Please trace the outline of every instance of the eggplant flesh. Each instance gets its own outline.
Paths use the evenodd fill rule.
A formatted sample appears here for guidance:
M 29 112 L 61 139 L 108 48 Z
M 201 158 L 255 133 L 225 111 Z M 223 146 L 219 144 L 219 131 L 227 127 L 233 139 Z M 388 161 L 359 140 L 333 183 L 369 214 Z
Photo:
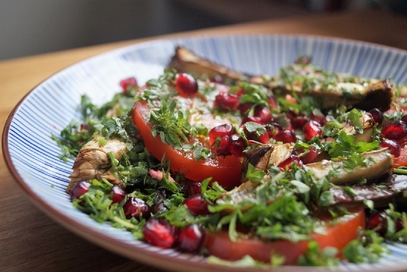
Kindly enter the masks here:
M 70 181 L 66 190 L 69 193 L 78 182 L 83 181 L 90 180 L 95 178 L 99 180 L 103 179 L 103 178 L 109 181 L 113 184 L 117 184 L 124 187 L 122 182 L 117 175 L 110 171 L 112 166 L 109 158 L 109 154 L 112 154 L 115 159 L 119 160 L 127 150 L 127 144 L 120 139 L 110 138 L 102 146 L 97 140 L 93 139 L 84 145 L 81 149 L 72 167 L 73 172 L 70 176 Z
M 359 183 L 363 178 L 366 182 L 370 182 L 376 180 L 391 171 L 393 167 L 393 157 L 386 148 L 378 150 L 363 153 L 364 165 L 360 165 L 352 169 L 347 169 L 345 160 L 323 160 L 319 162 L 311 163 L 303 166 L 307 171 L 311 172 L 315 179 L 323 179 L 328 177 L 328 181 L 334 184 L 344 184 Z
M 364 185 L 351 185 L 347 187 L 341 186 L 333 186 L 328 190 L 333 193 L 334 199 L 332 205 L 339 205 L 343 206 L 350 205 L 364 205 L 365 200 L 372 200 L 375 208 L 382 208 L 387 207 L 389 203 L 402 201 L 406 201 L 403 194 L 407 189 L 407 176 L 399 175 L 394 177 L 391 175 L 387 175 L 382 178 L 383 182 L 379 183 Z

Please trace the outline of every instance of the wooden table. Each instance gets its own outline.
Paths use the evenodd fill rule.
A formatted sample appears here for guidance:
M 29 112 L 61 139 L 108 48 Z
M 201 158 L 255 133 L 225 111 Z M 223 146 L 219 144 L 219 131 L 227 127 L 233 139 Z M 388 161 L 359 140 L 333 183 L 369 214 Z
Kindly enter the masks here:
M 133 40 L 97 46 L 8 60 L 0 62 L 0 121 L 3 126 L 11 110 L 23 96 L 39 83 L 61 69 L 83 59 L 108 50 L 135 43 L 139 43 L 147 40 L 185 35 L 192 36 L 214 34 L 251 33 L 274 33 L 307 34 L 330 36 L 362 40 L 400 48 L 407 50 L 407 18 L 381 11 L 372 10 L 309 16 L 287 20 L 273 20 L 181 33 L 146 39 Z M 1 155 L 0 169 L 0 271 L 163 271 L 127 259 L 92 244 L 73 234 L 54 222 L 41 212 L 27 199 L 25 194 L 8 171 Z

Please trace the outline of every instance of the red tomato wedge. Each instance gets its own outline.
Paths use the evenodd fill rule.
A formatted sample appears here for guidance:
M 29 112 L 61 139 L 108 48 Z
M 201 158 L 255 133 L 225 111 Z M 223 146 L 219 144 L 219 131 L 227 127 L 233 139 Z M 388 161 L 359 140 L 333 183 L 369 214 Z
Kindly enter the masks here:
M 233 261 L 241 259 L 247 255 L 251 256 L 253 259 L 267 263 L 270 263 L 270 258 L 272 253 L 278 253 L 285 257 L 284 265 L 291 265 L 295 264 L 300 255 L 306 251 L 308 243 L 307 241 L 303 241 L 296 243 L 286 240 L 280 240 L 268 242 L 256 239 L 242 238 L 235 242 L 231 241 L 227 232 L 223 232 L 215 233 L 207 232 L 205 242 L 205 246 L 209 254 L 225 260 Z M 331 226 L 327 226 L 325 234 L 314 233 L 311 236 L 319 245 L 321 249 L 328 247 L 335 247 L 340 251 L 351 241 L 357 238 L 359 230 L 365 227 L 365 214 L 363 209 L 353 214 L 345 216 L 339 220 L 337 224 Z
M 403 147 L 400 152 L 400 156 L 396 157 L 394 157 L 394 167 L 407 166 L 407 147 Z
M 223 188 L 232 188 L 240 184 L 241 164 L 241 158 L 234 156 L 219 156 L 213 159 L 199 160 L 194 160 L 193 155 L 175 149 L 171 146 L 162 142 L 159 136 L 153 137 L 151 130 L 151 126 L 148 122 L 147 118 L 149 109 L 144 101 L 135 102 L 133 113 L 133 121 L 137 127 L 147 149 L 159 160 L 163 159 L 170 161 L 170 167 L 173 172 L 181 173 L 188 179 L 199 182 L 207 178 L 212 177 L 212 181 L 217 181 Z

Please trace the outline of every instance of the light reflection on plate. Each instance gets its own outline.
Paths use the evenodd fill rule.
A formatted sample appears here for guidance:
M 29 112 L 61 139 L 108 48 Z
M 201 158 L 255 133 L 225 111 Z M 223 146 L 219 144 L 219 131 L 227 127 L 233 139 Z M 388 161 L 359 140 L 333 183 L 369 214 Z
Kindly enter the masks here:
M 241 269 L 207 264 L 204 258 L 156 248 L 135 240 L 129 232 L 116 229 L 106 224 L 96 223 L 86 215 L 73 208 L 65 191 L 73 161 L 63 162 L 57 158 L 61 151 L 50 138 L 50 134 L 56 134 L 73 119 L 79 119 L 78 107 L 81 94 L 85 93 L 96 103 L 101 103 L 110 99 L 113 93 L 119 90 L 118 82 L 125 77 L 134 76 L 142 83 L 162 73 L 177 45 L 182 45 L 202 56 L 239 71 L 252 74 L 276 74 L 281 66 L 292 62 L 300 55 L 312 55 L 312 62 L 337 72 L 354 74 L 367 77 L 392 78 L 395 83 L 407 83 L 407 52 L 383 46 L 346 40 L 304 36 L 279 36 L 247 35 L 245 36 L 224 36 L 155 41 L 131 46 L 108 52 L 75 64 L 54 75 L 39 85 L 22 100 L 11 113 L 4 130 L 3 139 L 4 156 L 12 174 L 37 206 L 52 218 L 75 233 L 103 247 L 138 261 L 166 269 L 182 271 L 251 271 L 256 269 Z M 392 253 L 375 264 L 342 264 L 336 268 L 278 268 L 285 271 L 382 271 L 386 270 L 401 271 L 407 266 L 407 245 L 389 245 Z

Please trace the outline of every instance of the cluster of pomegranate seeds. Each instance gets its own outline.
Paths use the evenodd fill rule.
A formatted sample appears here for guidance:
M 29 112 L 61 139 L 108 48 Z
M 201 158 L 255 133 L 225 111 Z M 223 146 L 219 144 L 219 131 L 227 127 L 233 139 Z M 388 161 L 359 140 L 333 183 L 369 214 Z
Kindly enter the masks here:
M 90 183 L 87 181 L 80 181 L 74 186 L 70 193 L 70 200 L 73 201 L 74 199 L 78 199 L 83 195 L 89 191 Z
M 177 241 L 178 243 L 178 249 L 181 251 L 191 253 L 199 251 L 203 244 L 205 237 L 205 233 L 202 227 L 196 224 L 191 224 L 180 230 Z
M 177 73 L 179 74 L 176 74 L 174 85 L 175 83 L 175 88 L 181 96 L 186 97 L 190 97 L 195 95 L 198 91 L 198 84 L 195 78 L 189 74 L 185 73 Z
M 151 219 L 146 222 L 146 224 L 143 229 L 144 239 L 150 244 L 162 248 L 171 248 L 174 244 L 176 240 L 177 233 L 175 228 L 169 224 L 166 220 Z
M 387 215 L 386 211 L 377 211 L 369 216 L 367 223 L 367 229 L 375 230 L 378 234 L 384 235 L 387 233 L 387 229 L 388 225 L 387 220 L 390 220 Z M 396 220 L 395 223 L 395 231 L 397 232 L 403 229 L 403 224 L 401 220 Z
M 126 217 L 128 219 L 132 217 L 138 218 L 143 216 L 147 216 L 149 212 L 150 208 L 149 207 L 144 200 L 134 197 L 129 197 L 125 203 L 123 207 L 124 212 Z
M 208 133 L 210 145 L 214 147 L 217 155 L 224 156 L 230 155 L 241 156 L 243 153 L 244 148 L 245 150 L 246 145 L 245 141 L 237 134 L 235 128 L 230 124 L 224 124 L 213 127 Z
M 130 89 L 138 86 L 138 83 L 136 79 L 137 78 L 131 77 L 130 78 L 124 79 L 119 82 L 120 87 L 122 88 L 123 93 L 125 93 Z

